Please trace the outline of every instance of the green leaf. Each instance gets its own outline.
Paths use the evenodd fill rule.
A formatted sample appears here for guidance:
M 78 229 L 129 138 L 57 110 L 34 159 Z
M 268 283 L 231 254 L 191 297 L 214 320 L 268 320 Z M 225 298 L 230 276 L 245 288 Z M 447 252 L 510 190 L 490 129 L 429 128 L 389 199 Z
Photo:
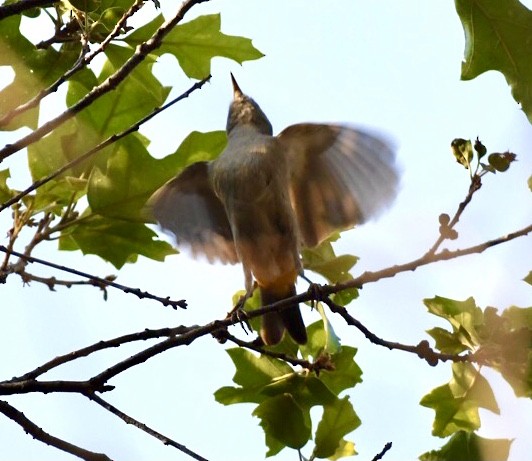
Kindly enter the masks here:
M 282 394 L 269 399 L 258 405 L 252 414 L 261 420 L 260 424 L 267 435 L 287 446 L 296 449 L 303 447 L 310 438 L 310 427 L 307 422 L 302 410 L 291 395 L 287 394 Z
M 305 358 L 312 357 L 315 359 L 324 353 L 327 354 L 333 354 L 340 351 L 341 345 L 339 338 L 337 337 L 328 320 L 323 314 L 322 316 L 322 320 L 314 323 L 307 327 L 308 340 L 306 344 L 300 346 L 301 355 Z M 318 302 L 318 309 L 321 315 L 323 313 L 323 309 Z M 324 321 L 326 326 L 324 328 Z
M 100 0 L 69 0 L 72 6 L 73 6 L 77 9 L 84 12 L 88 12 L 95 11 L 100 5 Z
M 445 437 L 459 430 L 465 429 L 469 431 L 480 428 L 480 421 L 478 413 L 478 407 L 471 402 L 455 398 L 447 384 L 434 389 L 420 401 L 420 405 L 435 409 L 436 414 L 433 426 L 432 434 L 441 437 Z
M 424 302 L 430 313 L 445 319 L 452 325 L 454 335 L 459 342 L 471 350 L 479 344 L 479 340 L 476 325 L 482 323 L 483 316 L 482 311 L 476 304 L 473 298 L 469 298 L 463 302 L 437 296 L 435 298 L 429 299 L 425 299 Z
M 335 395 L 339 395 L 344 390 L 353 388 L 357 384 L 362 382 L 362 371 L 354 359 L 358 349 L 349 346 L 343 345 L 340 351 L 332 355 L 330 359 L 334 369 L 333 371 L 322 370 L 320 374 L 320 378 Z
M 80 249 L 85 254 L 94 254 L 109 262 L 119 269 L 127 262 L 135 262 L 139 254 L 155 260 L 163 261 L 165 257 L 176 252 L 168 242 L 156 240 L 157 234 L 143 224 L 108 218 L 97 215 L 89 215 L 88 211 L 84 219 L 78 224 L 69 229 L 61 236 L 59 249 L 64 250 Z
M 425 453 L 419 457 L 420 461 L 504 461 L 508 459 L 510 448 L 512 441 L 507 439 L 488 439 L 480 437 L 474 433 L 463 431 L 459 431 L 453 435 L 445 445 L 440 449 Z
M 149 22 L 142 26 L 136 29 L 130 34 L 125 38 L 125 42 L 129 44 L 131 47 L 135 47 L 140 44 L 148 40 L 160 27 L 164 22 L 164 17 L 160 14 L 153 19 Z
M 357 256 L 347 255 L 336 256 L 333 248 L 331 242 L 337 239 L 339 235 L 335 235 L 331 238 L 326 240 L 316 247 L 310 248 L 304 248 L 302 251 L 302 259 L 305 268 L 318 273 L 326 278 L 330 283 L 334 283 L 346 281 L 349 277 L 349 270 L 355 265 L 358 260 Z
M 317 428 L 315 439 L 315 444 L 314 455 L 319 458 L 324 458 L 332 456 L 336 453 L 344 436 L 357 428 L 362 423 L 354 410 L 347 396 L 342 399 L 337 399 L 333 404 L 325 405 L 323 416 Z
M 436 413 L 432 432 L 434 436 L 445 437 L 461 430 L 473 431 L 480 427 L 480 420 L 478 411 L 479 407 L 485 408 L 495 413 L 500 413 L 492 391 L 487 381 L 473 365 L 459 362 L 452 365 L 453 377 L 449 383 L 434 389 L 430 393 L 423 397 L 420 403 L 423 406 L 434 409 Z
M 471 141 L 460 138 L 455 138 L 451 143 L 451 149 L 456 161 L 462 165 L 466 168 L 470 169 L 470 164 L 473 158 L 473 147 Z
M 462 23 L 465 34 L 465 60 L 462 64 L 461 79 L 470 80 L 489 70 L 495 70 L 501 72 L 510 86 L 514 99 L 520 104 L 532 123 L 532 62 L 530 58 L 530 52 L 529 39 L 532 33 L 532 12 L 517 0 L 455 0 L 456 9 Z
M 19 31 L 21 16 L 14 15 L 9 17 L 2 19 L 0 31 L 0 66 L 11 66 L 15 74 L 14 81 L 0 91 L 0 117 L 29 100 L 54 81 L 73 65 L 79 54 L 79 45 L 63 47 L 57 52 L 52 46 L 45 49 L 38 49 Z M 39 105 L 24 112 L 1 129 L 12 130 L 25 126 L 32 128 L 37 128 L 39 112 Z
M 55 179 L 40 187 L 35 195 L 31 197 L 32 203 L 31 210 L 33 215 L 42 212 L 51 212 L 61 217 L 65 206 L 75 203 L 80 198 L 86 194 L 87 184 L 86 180 L 73 177 L 66 177 L 59 179 Z M 30 196 L 26 196 L 23 200 L 27 200 Z
M 426 332 L 436 341 L 436 348 L 440 350 L 442 353 L 453 354 L 458 354 L 468 349 L 468 347 L 462 343 L 456 335 L 442 328 L 436 327 Z
M 280 452 L 280 451 L 286 447 L 286 445 L 273 437 L 269 432 L 265 432 L 265 443 L 268 449 L 266 453 L 266 457 L 269 457 L 274 456 Z
M 283 361 L 266 356 L 257 356 L 249 351 L 239 348 L 227 350 L 236 368 L 233 380 L 240 387 L 222 387 L 216 391 L 215 397 L 218 402 L 228 405 L 238 403 L 250 402 L 258 404 L 253 414 L 261 418 L 261 424 L 265 430 L 266 443 L 269 448 L 268 456 L 278 453 L 285 445 L 294 448 L 303 446 L 310 439 L 311 418 L 310 411 L 312 407 L 319 406 L 324 408 L 324 419 L 320 433 L 325 445 L 334 447 L 325 449 L 331 451 L 331 456 L 338 447 L 338 457 L 342 452 L 340 442 L 343 435 L 357 427 L 360 423 L 350 404 L 347 400 L 340 402 L 336 396 L 339 392 L 360 382 L 361 371 L 353 360 L 356 350 L 345 346 L 341 351 L 330 356 L 330 362 L 335 371 L 328 373 L 324 370 L 318 375 L 294 372 L 290 366 Z M 346 451 L 352 450 L 352 445 L 346 442 L 342 447 Z
M 193 131 L 185 138 L 174 154 L 169 155 L 176 168 L 182 169 L 190 164 L 201 161 L 209 161 L 214 159 L 220 154 L 227 144 L 227 137 L 225 131 L 215 131 L 203 133 L 204 132 Z M 174 173 L 168 177 L 173 177 Z
M 503 377 L 512 387 L 516 396 L 532 398 L 532 308 L 520 308 L 513 306 L 503 311 L 500 316 L 495 312 L 490 316 L 492 320 L 486 327 L 483 333 L 485 337 L 481 351 L 487 364 L 501 373 Z
M 508 170 L 510 166 L 510 164 L 516 160 L 516 154 L 508 152 L 503 153 L 493 153 L 488 156 L 488 162 L 495 170 L 500 172 L 504 172 Z
M 7 180 L 10 176 L 10 172 L 8 168 L 4 170 L 0 170 L 0 203 L 3 203 L 10 199 L 13 195 L 13 191 L 9 188 L 7 184 Z
M 211 14 L 198 17 L 189 22 L 177 26 L 166 36 L 161 47 L 154 52 L 160 55 L 169 53 L 175 56 L 186 75 L 192 78 L 201 79 L 210 75 L 211 61 L 213 57 L 220 56 L 228 58 L 240 63 L 249 60 L 259 59 L 264 55 L 253 46 L 251 40 L 243 37 L 225 35 L 220 31 L 221 19 L 219 14 Z M 132 47 L 149 38 L 162 19 L 156 18 L 152 22 L 135 33 L 131 34 L 126 40 Z
M 342 439 L 339 443 L 337 448 L 334 454 L 328 457 L 330 461 L 335 461 L 344 457 L 348 457 L 357 455 L 358 453 L 356 452 L 354 443 L 346 440 Z
M 532 285 L 532 271 L 531 271 L 526 275 L 528 276 L 525 276 L 523 280 L 527 283 L 531 285 Z
M 353 278 L 349 271 L 358 261 L 358 257 L 351 255 L 342 255 L 337 257 L 331 243 L 340 238 L 340 234 L 336 233 L 317 246 L 312 248 L 304 248 L 302 251 L 302 260 L 304 268 L 317 273 L 325 277 L 328 283 L 340 283 L 348 281 Z M 358 296 L 358 291 L 355 287 L 340 292 L 333 295 L 333 301 L 341 305 L 345 306 Z
M 264 386 L 271 383 L 272 380 L 288 374 L 291 374 L 295 371 L 285 362 L 265 355 L 257 356 L 251 352 L 240 348 L 232 348 L 227 350 L 228 353 L 235 366 L 236 370 L 233 380 L 235 383 L 244 387 L 251 387 Z
M 163 86 L 152 73 L 152 69 L 155 59 L 148 56 L 142 63 L 138 65 L 118 87 L 115 91 L 108 92 L 96 100 L 92 104 L 77 115 L 78 120 L 85 130 L 91 130 L 94 145 L 107 137 L 125 130 L 163 104 L 171 88 Z M 131 48 L 114 45 L 107 45 L 105 52 L 107 59 L 98 80 L 103 81 L 113 74 L 135 52 Z M 88 93 L 96 83 L 84 74 L 79 72 L 70 80 L 67 101 L 68 105 L 74 104 Z

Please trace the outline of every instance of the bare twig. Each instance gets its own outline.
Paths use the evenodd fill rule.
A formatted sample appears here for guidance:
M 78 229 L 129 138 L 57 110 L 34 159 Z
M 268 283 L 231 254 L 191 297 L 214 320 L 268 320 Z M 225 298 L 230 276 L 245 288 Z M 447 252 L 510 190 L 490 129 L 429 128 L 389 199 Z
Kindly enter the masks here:
M 467 362 L 477 362 L 476 358 L 474 354 L 456 355 L 458 354 L 445 354 L 434 351 L 425 339 L 415 346 L 403 344 L 382 339 L 372 332 L 359 321 L 350 315 L 344 307 L 337 304 L 327 297 L 323 297 L 322 301 L 329 306 L 332 312 L 336 313 L 343 317 L 346 323 L 355 327 L 364 334 L 367 339 L 374 344 L 382 346 L 392 350 L 400 350 L 415 354 L 426 361 L 430 366 L 436 366 L 438 361 Z
M 182 334 L 190 331 L 197 327 L 191 327 L 180 326 L 172 328 L 166 328 L 155 330 L 151 330 L 147 329 L 141 332 L 125 335 L 105 341 L 100 341 L 91 345 L 68 353 L 57 357 L 20 377 L 13 378 L 9 381 L 27 381 L 35 379 L 45 373 L 61 365 L 89 355 L 95 352 L 104 350 L 110 348 L 115 348 L 127 343 L 137 341 L 145 341 L 149 339 L 164 337 L 169 337 Z
M 86 397 L 98 404 L 127 423 L 132 425 L 161 441 L 165 445 L 174 447 L 192 458 L 199 461 L 209 461 L 185 446 L 158 432 L 141 422 L 124 413 L 109 403 L 104 400 L 99 396 L 93 393 L 91 393 L 86 395 Z
M 36 181 L 26 189 L 4 203 L 0 207 L 0 212 L 21 200 L 25 196 L 32 192 L 43 185 L 56 178 L 66 171 L 81 163 L 103 149 L 122 138 L 138 130 L 142 125 L 161 112 L 178 102 L 188 97 L 195 91 L 201 88 L 206 82 L 210 80 L 211 74 L 202 80 L 196 83 L 183 93 L 166 104 L 160 107 L 155 109 L 149 114 L 138 122 L 119 134 L 115 134 L 111 136 L 80 156 L 69 162 L 49 175 L 41 179 Z
M 42 277 L 29 273 L 24 270 L 17 270 L 16 272 L 22 279 L 25 284 L 29 284 L 31 282 L 37 282 L 46 285 L 50 291 L 55 291 L 55 286 L 63 286 L 67 288 L 71 288 L 73 286 L 84 286 L 82 285 L 97 286 L 106 293 L 106 287 L 99 282 L 91 280 L 62 280 L 55 277 Z M 113 276 L 109 276 L 109 281 Z
M 60 450 L 71 454 L 87 461 L 112 461 L 106 454 L 92 452 L 77 446 L 51 435 L 43 430 L 30 420 L 22 413 L 5 401 L 0 401 L 0 412 L 21 426 L 25 432 L 29 434 L 35 439 Z
M 27 146 L 39 140 L 66 121 L 73 117 L 101 96 L 115 89 L 133 70 L 137 66 L 145 59 L 148 54 L 160 46 L 164 37 L 183 19 L 185 14 L 195 5 L 209 0 L 185 0 L 172 19 L 166 22 L 154 33 L 150 39 L 138 46 L 133 54 L 118 70 L 99 85 L 96 86 L 77 102 L 61 114 L 53 119 L 45 123 L 28 135 L 23 137 L 11 144 L 7 144 L 0 151 L 0 162 Z
M 283 353 L 274 352 L 266 349 L 264 347 L 257 345 L 255 341 L 251 342 L 247 342 L 240 339 L 230 334 L 226 330 L 222 334 L 223 338 L 228 340 L 241 347 L 247 348 L 255 351 L 261 354 L 265 355 L 282 360 L 295 366 L 300 366 L 305 369 L 311 370 L 316 368 L 315 364 L 309 361 L 296 358 Z
M 45 394 L 53 392 L 64 393 L 71 393 L 106 392 L 114 389 L 114 386 L 106 385 L 104 383 L 90 380 L 88 381 L 68 381 L 64 380 L 46 381 L 29 380 L 17 381 L 6 381 L 0 382 L 0 395 L 16 395 L 40 392 Z
M 381 279 L 393 277 L 399 273 L 416 270 L 417 268 L 440 261 L 449 260 L 468 255 L 482 253 L 488 249 L 501 244 L 529 234 L 532 230 L 532 223 L 522 229 L 494 239 L 464 249 L 450 250 L 443 250 L 434 254 L 427 253 L 422 257 L 404 264 L 396 265 L 376 272 L 368 271 L 353 279 L 346 282 L 324 287 L 325 292 L 328 294 L 336 293 L 348 288 L 360 288 L 365 284 L 377 281 Z
M 371 460 L 374 461 L 378 461 L 382 459 L 386 453 L 386 452 L 390 450 L 392 446 L 392 442 L 387 442 L 379 454 L 378 454 Z
M 46 7 L 58 2 L 58 0 L 22 0 L 17 2 L 6 5 L 0 6 L 0 20 L 4 19 L 10 16 L 16 15 L 28 10 L 29 9 L 39 7 Z
M 440 227 L 440 234 L 438 238 L 431 248 L 427 251 L 426 256 L 435 254 L 440 246 L 448 237 L 445 232 L 442 232 L 442 229 L 448 230 L 449 229 L 453 229 L 458 222 L 462 214 L 467 206 L 471 201 L 475 192 L 479 190 L 482 187 L 481 178 L 479 175 L 475 174 L 471 179 L 470 187 L 466 196 L 464 200 L 459 204 L 458 208 L 453 217 L 444 227 Z
M 186 300 L 170 300 L 169 297 L 163 298 L 141 290 L 137 288 L 133 288 L 122 285 L 107 279 L 101 278 L 75 269 L 60 265 L 38 258 L 20 253 L 13 250 L 9 251 L 5 246 L 0 245 L 0 251 L 6 253 L 8 252 L 13 255 L 16 256 L 29 263 L 36 263 L 62 271 L 86 278 L 92 281 L 94 285 L 106 287 L 109 286 L 120 290 L 124 292 L 136 295 L 137 297 L 155 300 L 166 306 L 170 306 L 175 309 L 179 308 L 186 309 L 187 305 Z

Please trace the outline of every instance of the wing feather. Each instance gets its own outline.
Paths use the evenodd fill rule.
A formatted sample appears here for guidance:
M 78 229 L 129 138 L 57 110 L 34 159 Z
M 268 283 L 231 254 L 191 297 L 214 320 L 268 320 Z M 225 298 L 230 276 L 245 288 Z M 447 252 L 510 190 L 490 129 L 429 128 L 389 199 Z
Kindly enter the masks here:
M 235 247 L 232 233 L 225 209 L 222 203 L 213 191 L 209 177 L 209 162 L 197 162 L 184 169 L 182 173 L 168 182 L 155 192 L 149 200 L 147 206 L 152 215 L 162 228 L 174 234 L 178 247 L 184 246 L 189 248 L 194 256 L 205 255 L 210 262 L 218 261 L 234 264 L 239 261 Z
M 395 161 L 395 153 L 388 143 L 377 137 L 360 130 L 338 125 L 310 124 L 297 124 L 286 128 L 278 137 L 283 146 L 288 157 L 291 174 L 291 196 L 304 246 L 313 247 L 329 236 L 332 232 L 350 227 L 358 223 L 362 223 L 375 216 L 394 199 L 397 192 L 399 176 Z

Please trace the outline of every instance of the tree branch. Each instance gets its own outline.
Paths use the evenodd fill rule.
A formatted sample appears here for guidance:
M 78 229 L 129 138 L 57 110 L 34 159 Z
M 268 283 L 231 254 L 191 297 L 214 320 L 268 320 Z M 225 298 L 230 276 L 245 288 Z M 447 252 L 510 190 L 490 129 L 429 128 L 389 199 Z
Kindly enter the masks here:
M 145 424 L 124 413 L 94 393 L 90 393 L 85 396 L 116 416 L 117 416 L 128 424 L 130 424 L 138 428 L 159 440 L 165 445 L 174 447 L 194 459 L 200 461 L 209 461 L 185 446 L 156 431 Z
M 104 350 L 110 348 L 115 348 L 127 343 L 137 341 L 145 341 L 149 339 L 179 335 L 192 330 L 197 327 L 191 327 L 179 326 L 172 328 L 166 328 L 155 330 L 145 330 L 141 332 L 125 335 L 105 341 L 100 341 L 91 345 L 68 353 L 57 357 L 20 377 L 16 377 L 9 381 L 16 381 L 33 380 L 45 373 L 61 365 L 89 355 L 95 352 Z
M 469 255 L 482 253 L 488 249 L 498 245 L 529 234 L 532 230 L 532 224 L 521 229 L 501 237 L 463 249 L 451 250 L 446 249 L 434 254 L 428 252 L 422 257 L 404 264 L 394 266 L 375 272 L 368 271 L 353 279 L 343 283 L 323 287 L 324 291 L 328 294 L 336 293 L 348 288 L 360 288 L 365 284 L 377 281 L 386 278 L 390 278 L 402 272 L 413 271 L 420 267 L 440 261 L 449 260 Z
M 186 300 L 170 300 L 169 297 L 163 298 L 149 293 L 136 288 L 132 288 L 119 284 L 107 279 L 102 278 L 67 267 L 63 266 L 38 258 L 21 253 L 13 250 L 9 251 L 5 246 L 0 245 L 0 252 L 9 253 L 22 259 L 30 263 L 36 263 L 62 271 L 86 278 L 92 281 L 95 286 L 100 286 L 105 287 L 109 286 L 120 290 L 126 293 L 133 294 L 140 298 L 145 298 L 155 300 L 166 306 L 170 306 L 175 309 L 179 308 L 186 309 L 187 305 Z
M 392 442 L 387 442 L 379 454 L 378 454 L 371 460 L 373 461 L 377 461 L 382 460 L 387 451 L 389 451 L 390 450 L 392 446 Z
M 0 20 L 1 20 L 14 15 L 19 14 L 32 8 L 40 7 L 42 8 L 53 5 L 53 4 L 58 2 L 58 0 L 22 0 L 17 2 L 6 5 L 0 6 Z
M 16 395 L 39 392 L 44 393 L 56 392 L 63 393 L 73 393 L 102 392 L 106 392 L 114 389 L 114 386 L 106 385 L 100 382 L 86 381 L 63 381 L 59 380 L 53 381 L 41 381 L 31 380 L 15 381 L 12 380 L 8 381 L 0 382 L 0 395 Z
M 21 426 L 25 432 L 32 436 L 35 439 L 60 450 L 71 454 L 87 461 L 112 461 L 106 454 L 92 452 L 72 444 L 49 434 L 35 424 L 22 413 L 5 401 L 0 401 L 0 412 Z
M 367 339 L 374 344 L 385 347 L 391 350 L 400 350 L 412 353 L 423 359 L 431 366 L 436 366 L 438 361 L 467 362 L 477 362 L 474 354 L 469 354 L 461 355 L 440 353 L 433 350 L 425 339 L 415 346 L 403 344 L 382 339 L 372 332 L 359 321 L 353 317 L 347 312 L 346 308 L 335 303 L 329 297 L 325 297 L 321 300 L 330 308 L 332 312 L 339 314 L 345 320 L 347 324 L 355 327 L 364 334 Z

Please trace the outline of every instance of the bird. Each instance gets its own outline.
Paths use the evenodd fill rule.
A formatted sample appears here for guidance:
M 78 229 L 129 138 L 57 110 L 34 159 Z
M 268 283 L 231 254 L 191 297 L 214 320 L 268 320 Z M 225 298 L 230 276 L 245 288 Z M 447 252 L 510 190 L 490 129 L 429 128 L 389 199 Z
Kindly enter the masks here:
M 366 131 L 341 124 L 304 123 L 291 125 L 274 137 L 272 125 L 258 104 L 250 97 L 244 94 L 231 73 L 233 93 L 226 124 L 227 145 L 218 157 L 210 162 L 202 161 L 191 164 L 155 192 L 147 202 L 149 211 L 162 228 L 174 234 L 177 246 L 189 248 L 195 257 L 202 255 L 210 261 L 243 265 L 246 295 L 250 297 L 256 284 L 259 289 L 263 306 L 294 296 L 297 277 L 303 274 L 300 249 L 315 247 L 334 232 L 344 230 L 374 217 L 392 202 L 397 193 L 399 178 L 395 152 L 388 141 Z M 298 302 L 282 310 L 269 312 L 262 316 L 259 335 L 265 345 L 274 345 L 282 341 L 285 331 L 298 345 L 307 343 L 307 333 Z

